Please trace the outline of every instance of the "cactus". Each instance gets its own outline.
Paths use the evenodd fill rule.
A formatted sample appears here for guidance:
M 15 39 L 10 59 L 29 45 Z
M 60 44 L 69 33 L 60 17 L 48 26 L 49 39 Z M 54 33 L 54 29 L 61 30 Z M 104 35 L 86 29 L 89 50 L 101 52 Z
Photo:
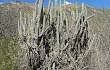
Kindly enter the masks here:
M 60 44 L 59 39 L 59 23 L 60 25 L 59 18 L 59 14 L 58 12 L 57 21 L 57 28 L 56 26 L 57 32 L 57 46 L 59 47 Z
M 36 33 L 36 37 L 40 36 L 39 35 L 39 31 L 40 19 L 42 9 L 43 5 L 43 0 L 40 0 L 39 9 L 37 20 L 37 26 Z
M 45 24 L 46 18 L 45 13 L 43 19 L 43 23 L 42 34 L 44 32 L 45 28 Z
M 82 11 L 84 14 L 85 6 L 84 8 L 84 3 L 82 3 Z
M 20 38 L 22 39 L 22 25 L 20 24 L 23 24 L 22 19 L 22 15 L 20 10 L 20 20 L 18 24 L 18 29 L 20 30 L 18 30 Z
M 64 9 L 66 9 L 66 0 L 64 0 Z
M 60 30 L 62 31 L 63 20 L 62 17 L 62 0 L 60 0 Z
M 69 15 L 72 17 L 68 17 L 68 11 L 67 13 L 66 10 L 66 5 L 64 0 L 64 9 L 63 11 L 62 0 L 60 0 L 60 5 L 58 4 L 58 0 L 55 0 L 55 7 L 53 7 L 52 0 L 49 0 L 49 2 L 48 9 L 46 10 L 44 9 L 43 4 L 44 0 L 40 0 L 40 4 L 38 5 L 39 0 L 36 1 L 36 6 L 35 11 L 34 11 L 32 16 L 29 14 L 24 13 L 24 16 L 20 10 L 20 18 L 18 22 L 18 28 L 19 36 L 24 45 L 28 47 L 28 59 L 29 57 L 28 63 L 29 63 L 31 68 L 36 70 L 40 68 L 42 65 L 42 70 L 49 69 L 57 67 L 55 63 L 57 63 L 56 58 L 60 58 L 63 59 L 65 54 L 69 56 L 68 58 L 71 59 L 73 66 L 75 66 L 77 70 L 77 67 L 79 66 L 75 65 L 75 60 L 77 60 L 83 49 L 83 53 L 85 52 L 88 46 L 88 24 L 87 20 L 90 18 L 87 18 L 87 10 L 83 3 L 82 4 L 82 9 L 80 14 L 78 14 L 78 8 L 76 5 L 76 13 L 75 11 L 71 11 L 72 15 Z M 74 26 L 75 24 L 75 32 L 73 32 Z M 53 15 L 53 11 L 55 11 L 54 17 Z M 66 50 L 65 53 L 64 52 L 63 54 L 64 50 Z M 46 65 L 48 63 L 51 65 Z M 38 6 L 38 11 L 37 9 Z M 59 62 L 58 64 L 60 65 Z M 51 48 L 53 49 L 50 49 Z
M 72 11 L 72 23 L 71 28 L 72 30 L 75 23 L 75 11 Z
M 47 15 L 50 13 L 51 7 L 52 0 L 49 0 L 48 10 L 47 11 Z
M 78 12 L 78 6 L 76 1 L 76 20 L 77 20 L 79 15 Z

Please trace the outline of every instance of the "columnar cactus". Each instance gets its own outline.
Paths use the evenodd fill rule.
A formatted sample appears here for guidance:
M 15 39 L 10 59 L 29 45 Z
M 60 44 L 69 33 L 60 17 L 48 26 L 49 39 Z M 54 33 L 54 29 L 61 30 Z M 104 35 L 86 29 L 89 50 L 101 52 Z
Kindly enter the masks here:
M 43 4 L 44 0 L 40 0 L 40 4 L 38 6 L 39 0 L 36 1 L 36 5 L 35 12 L 34 10 L 32 17 L 29 13 L 28 15 L 24 13 L 24 16 L 20 10 L 20 18 L 18 22 L 18 28 L 19 36 L 21 40 L 28 48 L 28 63 L 30 67 L 34 70 L 40 69 L 42 66 L 42 70 L 49 69 L 55 69 L 55 63 L 57 63 L 56 58 L 58 58 L 62 57 L 61 59 L 63 58 L 65 54 L 63 50 L 67 50 L 65 51 L 66 53 L 70 52 L 68 56 L 72 57 L 68 59 L 71 59 L 73 62 L 73 59 L 77 60 L 82 51 L 84 54 L 84 52 L 88 46 L 88 28 L 87 15 L 87 11 L 85 12 L 86 9 L 83 3 L 82 6 L 82 13 L 80 14 L 78 14 L 78 9 L 76 5 L 76 13 L 75 11 L 71 11 L 72 15 L 68 15 L 68 12 L 66 12 L 66 8 L 65 1 L 64 2 L 64 9 L 63 11 L 62 0 L 60 0 L 60 5 L 58 5 L 58 0 L 55 0 L 55 7 L 53 7 L 52 0 L 49 0 L 49 3 L 47 11 L 43 6 Z M 73 28 L 76 23 L 75 30 L 75 32 L 73 32 Z M 53 14 L 53 9 L 55 12 L 54 17 Z M 46 63 L 48 63 L 51 65 L 46 65 Z M 58 53 L 55 51 L 59 50 L 59 52 Z M 60 65 L 59 62 L 58 64 Z M 67 48 L 68 46 L 68 50 Z M 53 49 L 50 49 L 51 48 Z M 69 52 L 66 52 L 67 51 Z
M 76 21 L 78 18 L 78 14 L 79 16 L 78 11 L 78 6 L 76 1 Z
M 63 23 L 63 19 L 61 18 L 63 17 L 62 14 L 63 16 L 62 9 L 62 0 L 60 0 L 60 30 L 62 30 Z

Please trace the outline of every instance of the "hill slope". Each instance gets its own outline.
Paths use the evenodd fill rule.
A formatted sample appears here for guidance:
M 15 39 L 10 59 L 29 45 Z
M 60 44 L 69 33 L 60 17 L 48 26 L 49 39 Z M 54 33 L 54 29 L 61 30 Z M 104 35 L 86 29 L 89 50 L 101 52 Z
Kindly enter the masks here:
M 34 5 L 30 5 L 22 3 L 10 3 L 8 4 L 0 5 L 0 36 L 5 36 L 5 37 L 10 39 L 11 38 L 15 36 L 16 34 L 15 35 L 17 28 L 17 24 L 19 17 L 19 12 L 21 11 L 31 14 L 33 10 Z
M 92 37 L 95 33 L 96 37 L 93 45 L 92 51 L 87 55 L 89 56 L 85 58 L 84 62 L 91 65 L 90 69 L 91 68 L 94 68 L 94 70 L 98 70 L 100 67 L 100 70 L 109 70 L 110 68 L 110 58 L 109 60 L 110 56 L 109 57 L 110 53 L 110 16 L 109 18 L 110 11 L 108 10 L 98 9 L 87 6 L 88 14 L 89 15 L 94 14 L 96 15 L 92 18 L 88 20 L 89 24 L 89 29 L 90 35 L 88 36 Z M 16 37 L 17 29 L 17 22 L 19 18 L 19 12 L 20 10 L 29 14 L 32 14 L 32 12 L 34 9 L 34 5 L 21 3 L 9 3 L 11 4 L 1 5 L 0 6 L 0 37 L 4 37 L 10 39 L 12 39 L 15 35 Z M 74 5 L 67 5 L 67 12 L 71 11 L 73 9 L 74 11 Z M 94 53 L 98 53 L 98 55 L 96 54 Z M 77 7 L 80 8 L 80 6 Z M 96 60 L 98 59 L 99 61 Z M 80 9 L 79 10 L 80 12 Z
M 24 12 L 28 14 L 32 14 L 32 13 L 34 10 L 34 5 L 32 4 L 28 4 L 16 2 L 17 3 L 14 2 L 12 3 L 1 5 L 0 6 L 0 36 L 5 36 L 6 38 L 10 38 L 14 36 L 15 36 L 15 35 L 17 28 L 17 22 L 19 18 L 19 11 L 20 11 Z M 97 22 L 102 21 L 104 20 L 105 21 L 103 18 L 109 19 L 108 18 L 110 17 L 105 16 L 110 14 L 110 11 L 109 10 L 105 10 L 105 12 L 104 10 L 105 14 L 103 13 L 103 9 L 98 9 L 87 6 L 89 16 L 91 14 L 96 14 L 95 17 L 97 16 L 96 22 L 97 21 Z M 70 11 L 75 8 L 75 5 L 67 5 L 67 11 Z M 97 20 L 98 18 L 100 20 Z M 99 23 L 95 23 L 97 24 Z M 80 9 L 80 6 L 79 7 Z

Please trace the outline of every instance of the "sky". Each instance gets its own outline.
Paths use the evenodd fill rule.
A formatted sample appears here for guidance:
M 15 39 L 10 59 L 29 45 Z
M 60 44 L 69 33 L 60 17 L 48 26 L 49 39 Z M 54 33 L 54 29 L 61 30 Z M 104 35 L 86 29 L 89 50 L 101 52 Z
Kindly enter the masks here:
M 83 1 L 83 3 L 94 7 L 101 8 L 106 8 L 110 9 L 110 0 L 65 0 L 68 2 L 73 3 L 76 1 L 77 1 L 78 4 L 81 4 Z M 35 2 L 35 0 L 18 0 L 16 1 L 21 1 L 22 2 L 34 4 Z M 14 0 L 0 0 L 0 4 L 12 2 Z M 44 0 L 44 6 L 47 6 L 48 5 L 48 1 L 50 0 Z M 52 0 L 53 2 L 55 1 L 53 0 Z M 59 1 L 60 1 L 61 0 L 59 0 Z M 63 0 L 62 1 L 63 3 Z

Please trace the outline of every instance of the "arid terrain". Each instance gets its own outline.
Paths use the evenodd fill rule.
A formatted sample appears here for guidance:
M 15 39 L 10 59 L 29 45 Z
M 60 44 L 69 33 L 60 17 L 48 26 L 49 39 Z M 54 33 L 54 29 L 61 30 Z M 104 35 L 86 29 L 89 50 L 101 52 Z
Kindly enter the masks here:
M 0 70 L 20 70 L 19 65 L 20 67 L 20 59 L 17 59 L 21 57 L 22 57 L 22 53 L 25 51 L 22 51 L 22 47 L 21 49 L 19 43 L 18 26 L 18 21 L 20 18 L 20 11 L 23 12 L 25 12 L 27 14 L 33 15 L 33 11 L 35 10 L 35 6 L 32 4 L 21 3 L 17 2 L 13 2 L 13 3 L 4 4 L 0 5 Z M 88 37 L 92 40 L 93 37 L 94 39 L 91 46 L 90 44 L 90 48 L 88 53 L 86 57 L 85 56 L 81 62 L 79 59 L 79 64 L 84 64 L 85 68 L 79 69 L 80 70 L 110 70 L 110 10 L 106 9 L 96 8 L 89 6 L 86 5 L 88 17 L 89 16 L 94 14 L 94 16 L 89 19 L 88 20 Z M 75 8 L 76 4 L 72 4 L 70 5 L 66 5 L 66 12 L 68 13 L 75 10 Z M 63 65 L 61 69 L 57 69 L 59 70 L 70 70 L 73 68 L 67 69 L 69 61 L 67 61 L 67 64 L 64 63 L 65 68 L 63 69 Z M 78 10 L 80 14 L 81 11 L 81 5 L 78 5 Z M 75 32 L 74 30 L 75 24 L 73 26 L 73 32 Z M 47 7 L 43 7 L 45 8 L 46 11 L 47 9 Z M 67 59 L 66 56 L 63 60 Z M 22 60 L 23 62 L 21 64 L 26 63 Z M 65 56 L 67 55 L 64 55 L 61 57 Z M 70 17 L 69 14 L 68 17 Z M 72 66 L 71 64 L 70 67 Z M 54 14 L 53 12 L 52 14 Z M 71 21 L 70 19 L 69 21 Z M 57 70 L 56 68 L 55 70 Z M 74 68 L 73 70 L 75 70 Z

